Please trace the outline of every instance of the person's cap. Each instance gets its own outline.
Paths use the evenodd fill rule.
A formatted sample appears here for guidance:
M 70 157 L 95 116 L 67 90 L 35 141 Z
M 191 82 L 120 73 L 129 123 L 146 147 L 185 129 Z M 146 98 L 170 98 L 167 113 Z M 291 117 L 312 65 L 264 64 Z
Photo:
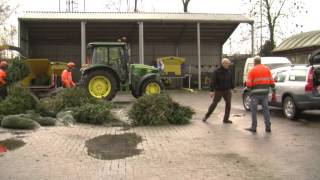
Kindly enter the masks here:
M 71 62 L 70 62 L 66 65 L 70 68 L 71 68 L 75 67 L 75 63 Z

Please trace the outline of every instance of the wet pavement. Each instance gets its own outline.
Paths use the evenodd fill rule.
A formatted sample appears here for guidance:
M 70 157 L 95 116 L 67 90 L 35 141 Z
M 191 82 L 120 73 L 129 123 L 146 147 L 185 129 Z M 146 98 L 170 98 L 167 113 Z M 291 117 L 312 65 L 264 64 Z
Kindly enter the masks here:
M 224 125 L 222 121 L 224 110 L 223 99 L 207 123 L 202 123 L 201 119 L 211 101 L 206 92 L 191 93 L 183 92 L 171 92 L 172 97 L 177 101 L 185 105 L 190 105 L 197 111 L 191 124 L 182 126 L 140 127 L 135 128 L 109 127 L 103 127 L 77 124 L 73 127 L 66 127 L 60 126 L 40 129 L 21 134 L 0 128 L 0 141 L 12 138 L 22 139 L 26 144 L 20 148 L 0 154 L 0 179 L 7 180 L 7 179 L 20 180 L 30 179 L 34 180 L 53 179 L 104 179 L 116 180 L 121 179 L 172 179 L 176 180 L 197 179 L 260 179 L 280 179 L 315 180 L 320 179 L 320 123 L 320 111 L 312 111 L 305 113 L 296 121 L 284 120 L 280 110 L 272 110 L 271 116 L 273 133 L 269 134 L 265 133 L 262 114 L 259 114 L 258 134 L 251 134 L 243 129 L 250 126 L 250 112 L 243 111 L 241 97 L 239 93 L 233 95 L 231 119 L 234 123 L 230 125 Z M 134 142 L 131 149 L 140 151 L 133 156 L 112 158 L 113 160 L 98 158 L 89 154 L 87 143 L 96 138 L 107 137 L 111 135 L 122 135 L 126 133 L 134 133 L 143 140 Z M 133 99 L 129 94 L 121 94 L 114 100 L 128 107 Z M 124 144 L 120 145 L 118 151 L 121 151 Z

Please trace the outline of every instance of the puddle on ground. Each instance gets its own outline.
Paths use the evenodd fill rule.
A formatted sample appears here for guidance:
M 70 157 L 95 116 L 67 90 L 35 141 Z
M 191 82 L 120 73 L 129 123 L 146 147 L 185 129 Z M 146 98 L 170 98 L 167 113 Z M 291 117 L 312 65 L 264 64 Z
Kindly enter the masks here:
M 137 149 L 137 145 L 142 141 L 142 137 L 134 133 L 124 133 L 126 134 L 110 135 L 102 135 L 86 141 L 86 145 L 87 149 L 89 155 L 97 159 L 108 160 L 122 159 L 140 154 L 142 150 L 141 149 Z
M 8 150 L 11 151 L 21 147 L 25 145 L 25 142 L 19 139 L 13 138 L 9 138 L 11 139 L 5 139 L 7 140 L 0 141 L 0 151 L 5 152 Z

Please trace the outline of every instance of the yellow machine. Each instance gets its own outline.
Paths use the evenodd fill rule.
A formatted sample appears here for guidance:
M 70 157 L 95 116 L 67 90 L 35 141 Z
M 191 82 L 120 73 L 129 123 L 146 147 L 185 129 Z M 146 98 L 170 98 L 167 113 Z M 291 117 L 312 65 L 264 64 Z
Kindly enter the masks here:
M 58 85 L 57 81 L 59 81 L 58 76 L 60 76 L 63 70 L 67 67 L 67 63 L 63 62 L 51 62 L 47 59 L 27 59 L 25 61 L 30 70 L 30 74 L 24 79 L 22 80 L 21 84 L 26 87 L 28 87 L 32 89 L 47 89 L 56 88 Z M 32 80 L 44 75 L 50 77 L 50 81 L 48 84 L 39 86 L 38 85 L 34 85 L 32 84 Z
M 29 68 L 30 72 L 30 74 L 25 78 L 21 81 L 21 83 L 24 87 L 29 88 L 29 89 L 37 94 L 49 93 L 56 90 L 60 85 L 60 81 L 59 77 L 64 69 L 66 69 L 67 65 L 67 63 L 63 62 L 51 62 L 50 60 L 46 59 L 28 59 L 23 55 L 23 51 L 18 47 L 7 45 L 2 45 L 4 46 L 0 46 L 0 52 L 6 50 L 11 51 L 15 51 L 19 53 L 19 57 L 24 57 L 19 59 L 25 61 L 25 62 Z M 39 85 L 33 82 L 36 80 L 42 77 L 47 77 L 47 81 L 45 81 L 46 83 Z
M 182 76 L 182 64 L 184 64 L 185 60 L 185 58 L 172 56 L 167 56 L 169 57 L 162 57 L 158 59 L 163 62 L 164 66 L 164 75 L 167 76 Z

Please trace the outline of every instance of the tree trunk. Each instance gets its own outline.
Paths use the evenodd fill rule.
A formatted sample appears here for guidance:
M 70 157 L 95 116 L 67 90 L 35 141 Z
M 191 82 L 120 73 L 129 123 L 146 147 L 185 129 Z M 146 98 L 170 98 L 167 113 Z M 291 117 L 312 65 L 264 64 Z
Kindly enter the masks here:
M 137 1 L 139 0 L 135 0 L 134 12 L 137 12 Z
M 185 3 L 184 6 L 184 11 L 185 13 L 188 12 L 188 4 Z
M 188 12 L 188 7 L 190 0 L 182 0 L 183 6 L 183 10 L 185 13 Z

